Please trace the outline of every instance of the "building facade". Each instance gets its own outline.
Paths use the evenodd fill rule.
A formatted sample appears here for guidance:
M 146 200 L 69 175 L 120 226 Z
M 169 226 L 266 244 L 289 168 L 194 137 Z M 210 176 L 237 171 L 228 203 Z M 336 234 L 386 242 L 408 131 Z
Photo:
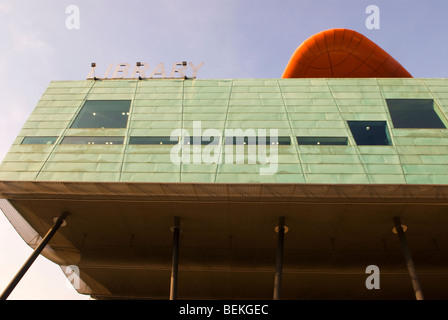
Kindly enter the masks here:
M 76 290 L 97 298 L 137 298 L 164 299 L 169 298 L 173 251 L 173 230 L 179 230 L 177 299 L 271 299 L 277 270 L 279 226 L 284 222 L 284 244 L 282 248 L 281 299 L 413 299 L 414 292 L 394 227 L 394 217 L 401 220 L 425 298 L 447 298 L 448 268 L 448 217 L 446 207 L 448 196 L 448 79 L 388 78 L 316 78 L 311 79 L 120 79 L 51 82 L 1 164 L 0 181 L 1 208 L 25 241 L 33 247 L 62 212 L 70 212 L 66 226 L 60 229 L 43 254 L 66 270 L 66 266 L 75 266 L 81 275 Z M 366 267 L 378 266 L 381 281 L 379 289 L 368 289 Z

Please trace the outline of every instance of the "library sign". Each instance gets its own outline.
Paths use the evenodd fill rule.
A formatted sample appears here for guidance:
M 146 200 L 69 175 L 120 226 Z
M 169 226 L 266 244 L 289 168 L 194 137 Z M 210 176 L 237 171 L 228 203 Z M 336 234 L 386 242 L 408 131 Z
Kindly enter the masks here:
M 159 63 L 154 69 L 150 69 L 150 65 L 145 62 L 137 62 L 134 67 L 128 63 L 109 64 L 104 72 L 102 77 L 98 77 L 96 63 L 91 63 L 91 69 L 86 79 L 113 79 L 136 78 L 140 79 L 161 78 L 196 78 L 198 71 L 204 64 L 204 62 L 197 64 L 197 65 L 191 62 L 182 61 L 184 62 L 177 62 L 173 63 L 167 74 L 167 72 L 164 63 Z M 191 75 L 187 75 L 188 70 L 189 71 Z

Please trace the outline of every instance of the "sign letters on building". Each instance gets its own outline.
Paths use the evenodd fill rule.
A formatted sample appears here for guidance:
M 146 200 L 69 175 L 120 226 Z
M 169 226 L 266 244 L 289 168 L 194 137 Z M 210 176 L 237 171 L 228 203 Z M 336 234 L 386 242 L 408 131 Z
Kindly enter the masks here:
M 179 62 L 173 63 L 168 75 L 164 63 L 159 63 L 152 71 L 149 64 L 145 62 L 137 62 L 135 66 L 132 66 L 128 63 L 109 64 L 102 77 L 98 77 L 96 73 L 96 63 L 92 63 L 90 71 L 86 79 L 113 79 L 136 78 L 142 79 L 155 78 L 196 78 L 198 71 L 204 64 L 204 62 L 202 62 L 197 65 L 191 62 L 182 61 L 184 62 Z M 191 71 L 191 75 L 187 75 L 187 71 Z

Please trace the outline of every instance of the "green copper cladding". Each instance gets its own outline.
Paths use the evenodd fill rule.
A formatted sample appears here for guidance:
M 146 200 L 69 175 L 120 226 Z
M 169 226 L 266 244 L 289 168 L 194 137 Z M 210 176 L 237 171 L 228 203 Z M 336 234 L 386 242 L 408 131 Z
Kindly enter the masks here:
M 175 79 L 56 81 L 51 83 L 22 129 L 0 167 L 0 180 L 170 182 L 233 183 L 410 184 L 448 184 L 448 79 L 396 79 L 257 79 L 207 80 Z M 200 121 L 201 130 L 216 129 L 224 135 L 225 129 L 278 130 L 278 137 L 290 137 L 291 144 L 278 144 L 278 166 L 275 174 L 260 175 L 260 162 L 248 163 L 247 151 L 244 155 L 244 163 L 173 163 L 170 154 L 175 144 L 130 144 L 130 137 L 163 137 L 168 137 L 177 129 L 187 130 L 193 137 L 194 121 Z M 73 124 L 85 102 L 93 100 L 112 100 L 131 101 L 126 127 L 121 128 L 74 128 Z M 387 104 L 387 99 L 429 99 L 434 101 L 434 110 L 445 128 L 394 128 Z M 386 122 L 386 134 L 391 145 L 357 145 L 348 121 L 375 121 Z M 348 145 L 299 145 L 297 137 L 323 138 L 330 137 L 347 138 Z M 61 144 L 64 137 L 117 137 L 117 139 L 95 139 L 111 143 L 92 144 Z M 122 144 L 112 143 L 121 137 L 125 137 Z M 200 146 L 201 153 L 208 146 Z M 28 141 L 45 142 L 33 144 Z

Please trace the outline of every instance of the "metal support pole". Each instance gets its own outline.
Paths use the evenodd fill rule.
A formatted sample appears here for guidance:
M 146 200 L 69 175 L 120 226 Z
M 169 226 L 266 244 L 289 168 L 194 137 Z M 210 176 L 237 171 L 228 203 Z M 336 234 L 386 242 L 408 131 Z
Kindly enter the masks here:
M 174 220 L 175 224 L 172 228 L 173 236 L 173 244 L 172 265 L 171 272 L 170 295 L 170 300 L 175 300 L 177 297 L 177 293 L 178 271 L 178 265 L 179 245 L 180 225 L 180 221 L 179 217 L 175 217 Z
M 58 217 L 51 229 L 50 229 L 31 255 L 18 272 L 0 296 L 0 300 L 6 300 L 11 293 L 33 263 L 52 238 L 59 228 L 63 223 L 69 214 L 68 212 L 64 212 L 60 217 Z
M 276 258 L 276 269 L 274 283 L 274 287 L 273 300 L 280 300 L 281 288 L 282 277 L 283 257 L 284 238 L 285 230 L 285 217 L 279 217 L 279 224 L 277 230 L 278 234 L 278 238 Z
M 411 280 L 415 295 L 417 300 L 423 300 L 423 293 L 417 276 L 416 271 L 411 252 L 408 246 L 402 225 L 399 217 L 395 217 L 393 218 L 395 226 L 395 229 L 400 241 L 403 253 L 407 267 Z

